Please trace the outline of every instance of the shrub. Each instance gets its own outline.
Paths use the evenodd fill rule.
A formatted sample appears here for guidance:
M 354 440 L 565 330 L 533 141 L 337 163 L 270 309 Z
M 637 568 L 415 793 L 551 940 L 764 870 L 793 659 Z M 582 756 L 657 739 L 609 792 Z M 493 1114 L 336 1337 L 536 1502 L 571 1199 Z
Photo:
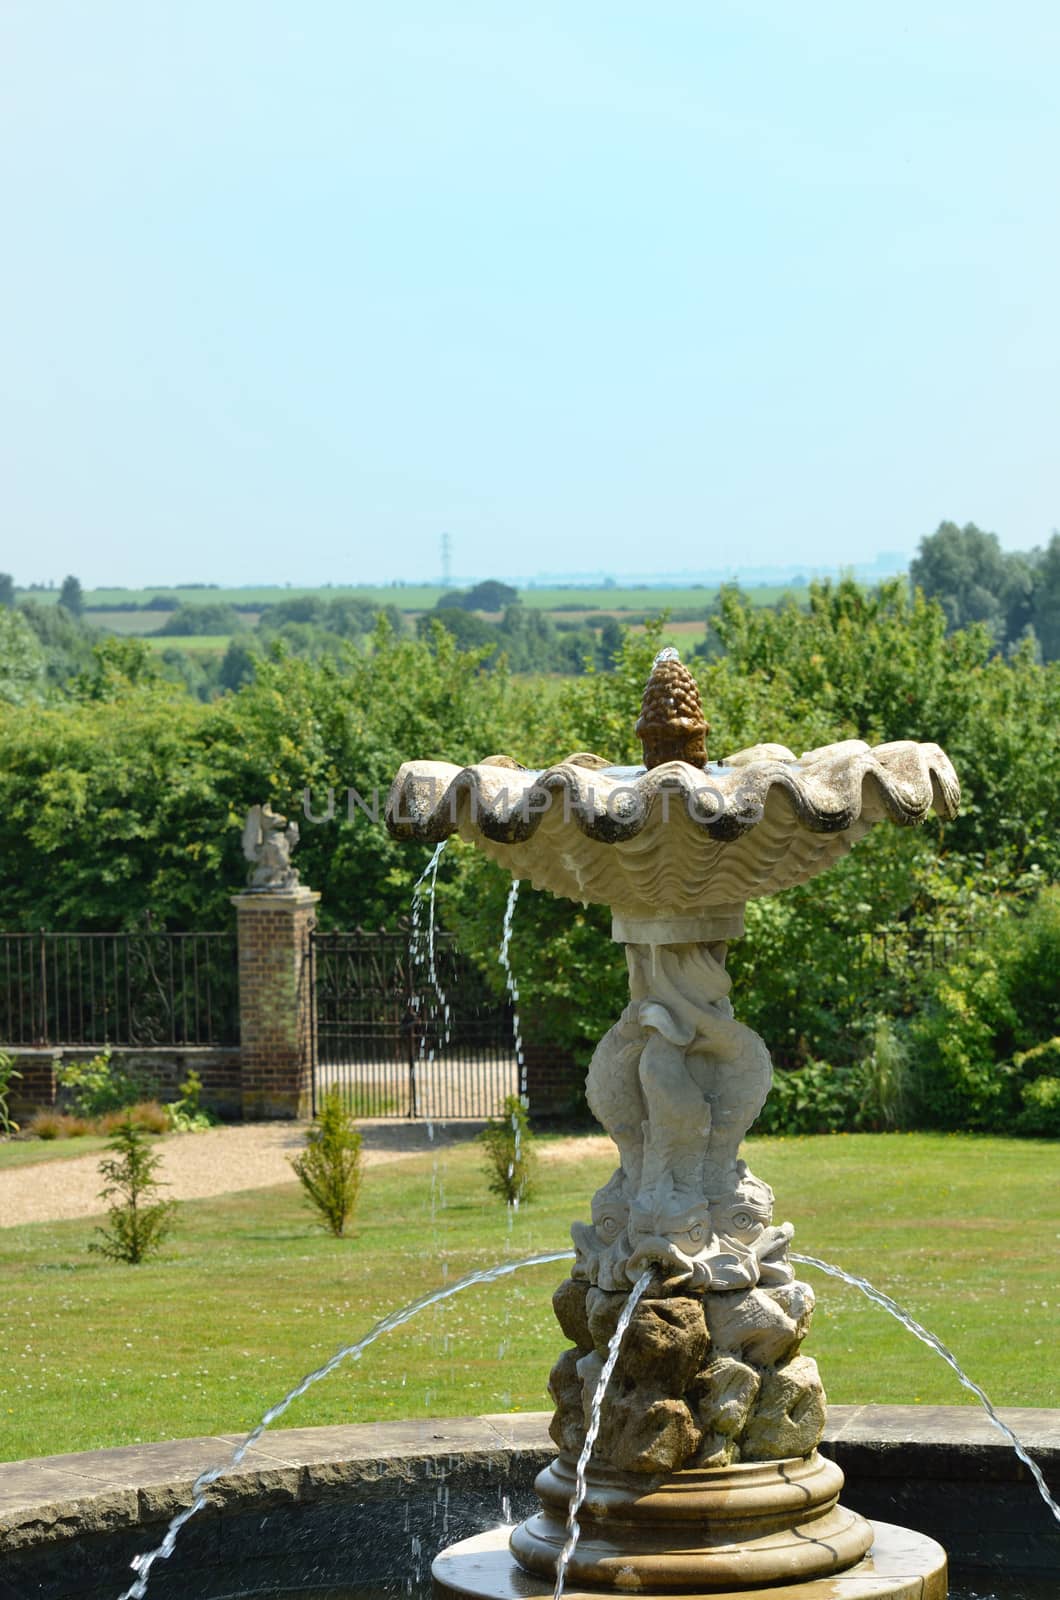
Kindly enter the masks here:
M 143 1085 L 120 1064 L 114 1061 L 110 1047 L 106 1046 L 100 1053 L 87 1062 L 60 1063 L 57 1070 L 59 1085 L 76 1113 L 86 1118 L 95 1118 L 113 1111 L 121 1111 L 136 1103 L 141 1097 Z
M 109 1226 L 96 1228 L 102 1240 L 89 1242 L 88 1249 L 114 1260 L 136 1265 L 159 1249 L 172 1226 L 175 1203 L 154 1198 L 161 1185 L 154 1175 L 161 1158 L 151 1153 L 144 1133 L 127 1114 L 107 1147 L 113 1152 L 99 1164 L 100 1175 L 106 1180 L 99 1197 L 112 1203 L 108 1207 Z
M 770 1093 L 762 1112 L 754 1125 L 758 1133 L 787 1135 L 810 1134 L 842 1131 L 856 1126 L 861 1099 L 859 1077 L 855 1070 L 837 1068 L 826 1062 L 811 1060 L 801 1067 L 775 1072 Z
M 186 1078 L 178 1087 L 180 1098 L 169 1104 L 163 1115 L 167 1113 L 170 1126 L 177 1132 L 201 1131 L 214 1125 L 216 1121 L 214 1115 L 201 1105 L 202 1082 L 197 1070 L 190 1069 Z
M 910 1082 L 909 1060 L 907 1044 L 887 1018 L 880 1016 L 875 1021 L 872 1053 L 862 1061 L 856 1074 L 861 1094 L 859 1122 L 873 1128 L 894 1129 L 905 1125 L 909 1100 Z
M 27 1132 L 33 1136 L 45 1140 L 83 1137 L 94 1131 L 94 1124 L 87 1119 L 51 1109 L 41 1109 L 34 1114 L 27 1126 Z
M 1060 1076 L 1042 1076 L 1025 1085 L 1022 1090 L 1023 1108 L 1015 1122 L 1015 1129 L 1022 1134 L 1052 1137 L 1060 1137 Z
M 129 1117 L 135 1126 L 144 1132 L 158 1136 L 164 1135 L 171 1131 L 169 1109 L 155 1100 L 138 1102 L 120 1111 L 113 1111 L 95 1119 L 89 1126 L 92 1131 L 112 1136 Z
M 527 1109 L 520 1097 L 513 1094 L 505 1099 L 502 1117 L 489 1122 L 479 1137 L 484 1149 L 484 1170 L 489 1180 L 488 1189 L 513 1207 L 532 1198 L 535 1184 L 536 1152 Z
M 324 1095 L 316 1124 L 308 1131 L 306 1151 L 291 1159 L 291 1164 L 302 1185 L 306 1202 L 317 1210 L 321 1224 L 336 1237 L 342 1236 L 355 1208 L 361 1183 L 361 1136 L 339 1093 L 333 1089 Z
M 15 1069 L 13 1059 L 8 1053 L 0 1051 L 0 1135 L 9 1136 L 19 1131 L 19 1125 L 9 1116 L 9 1101 L 11 1084 L 16 1080 L 20 1080 L 22 1075 Z
M 1005 1132 L 1016 1126 L 1028 1132 L 1020 1117 L 1041 1091 L 1034 1091 L 1028 1103 L 1023 1091 L 1039 1077 L 1056 1075 L 1049 1053 L 1051 1040 L 1060 1034 L 1060 994 L 1050 976 L 1060 970 L 1060 887 L 1045 888 L 1028 908 L 1010 908 L 973 949 L 934 976 L 928 1003 L 910 1027 L 917 1108 L 921 1125 Z

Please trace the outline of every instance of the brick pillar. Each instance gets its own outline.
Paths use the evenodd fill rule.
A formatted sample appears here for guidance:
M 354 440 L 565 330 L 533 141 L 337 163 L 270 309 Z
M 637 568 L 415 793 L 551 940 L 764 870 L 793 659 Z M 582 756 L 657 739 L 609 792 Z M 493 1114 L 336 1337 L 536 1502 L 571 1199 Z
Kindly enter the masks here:
M 311 1096 L 312 993 L 309 934 L 315 925 L 319 894 L 301 887 L 285 892 L 247 892 L 231 897 L 237 910 L 243 1114 L 245 1119 L 290 1119 L 309 1115 Z

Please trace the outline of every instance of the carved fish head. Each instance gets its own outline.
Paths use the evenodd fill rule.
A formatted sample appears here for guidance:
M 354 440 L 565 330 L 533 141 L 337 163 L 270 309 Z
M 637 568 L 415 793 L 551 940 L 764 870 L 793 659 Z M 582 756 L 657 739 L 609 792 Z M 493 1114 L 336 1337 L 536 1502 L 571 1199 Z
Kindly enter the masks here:
M 632 1282 L 650 1265 L 658 1265 L 672 1278 L 676 1278 L 691 1287 L 703 1286 L 708 1280 L 707 1261 L 713 1238 L 709 1208 L 705 1202 L 698 1201 L 678 1209 L 633 1206 L 627 1226 L 631 1251 L 626 1266 L 626 1274 Z

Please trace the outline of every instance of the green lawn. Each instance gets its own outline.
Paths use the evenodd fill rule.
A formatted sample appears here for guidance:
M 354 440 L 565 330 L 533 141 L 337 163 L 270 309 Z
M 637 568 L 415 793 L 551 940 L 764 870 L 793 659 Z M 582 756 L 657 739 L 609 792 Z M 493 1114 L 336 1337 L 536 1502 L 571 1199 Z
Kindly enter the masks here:
M 0 1140 L 0 1170 L 87 1155 L 102 1151 L 108 1143 L 107 1137 L 100 1135 L 86 1135 L 78 1137 L 51 1140 L 23 1139 Z
M 368 1170 L 354 1235 L 338 1242 L 313 1228 L 294 1185 L 182 1205 L 180 1231 L 163 1259 L 133 1269 L 85 1253 L 92 1223 L 44 1224 L 0 1231 L 0 1339 L 10 1373 L 0 1400 L 0 1459 L 178 1436 L 245 1430 L 304 1373 L 383 1315 L 442 1282 L 498 1260 L 566 1246 L 568 1219 L 587 1214 L 587 1195 L 610 1171 L 610 1160 L 567 1159 L 543 1165 L 540 1197 L 512 1218 L 487 1197 L 473 1146 Z M 1054 1203 L 1041 1176 L 1056 1147 L 1031 1141 L 923 1135 L 851 1136 L 751 1141 L 749 1159 L 778 1192 L 777 1216 L 797 1222 L 796 1247 L 867 1275 L 936 1332 L 998 1403 L 1048 1405 L 1057 1399 Z M 301 1398 L 287 1415 L 289 1425 L 546 1408 L 545 1379 L 562 1342 L 548 1300 L 562 1269 L 553 1265 L 470 1291 L 426 1312 Z M 816 1355 L 833 1402 L 971 1402 L 944 1364 L 855 1291 L 811 1273 L 820 1301 L 807 1352 Z

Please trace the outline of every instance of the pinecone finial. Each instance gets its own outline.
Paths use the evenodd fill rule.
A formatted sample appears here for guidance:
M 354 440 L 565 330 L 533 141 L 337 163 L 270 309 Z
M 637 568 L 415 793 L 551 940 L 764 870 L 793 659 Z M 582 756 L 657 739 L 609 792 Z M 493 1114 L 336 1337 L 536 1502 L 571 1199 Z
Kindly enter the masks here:
M 681 662 L 677 650 L 668 646 L 656 656 L 645 690 L 636 731 L 642 742 L 646 766 L 649 770 L 667 761 L 679 760 L 702 769 L 707 763 L 705 736 L 709 731 L 709 724 L 705 721 L 698 686 L 692 674 Z

